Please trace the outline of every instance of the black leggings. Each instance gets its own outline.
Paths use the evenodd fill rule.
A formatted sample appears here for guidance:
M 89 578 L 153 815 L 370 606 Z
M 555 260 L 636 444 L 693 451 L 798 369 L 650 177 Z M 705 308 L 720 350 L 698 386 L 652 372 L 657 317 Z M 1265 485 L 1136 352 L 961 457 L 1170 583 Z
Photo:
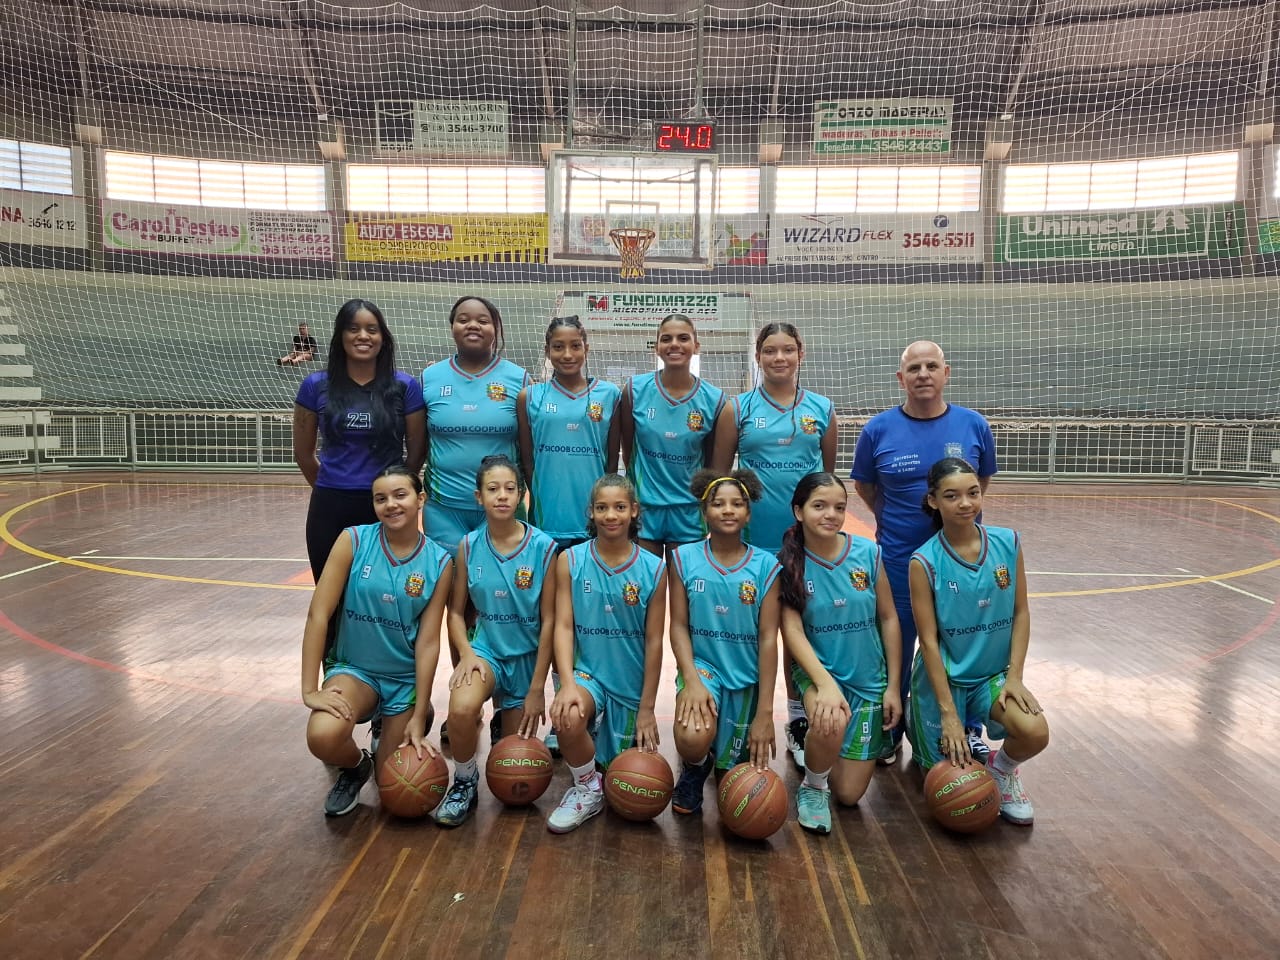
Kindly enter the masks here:
M 369 524 L 378 522 L 373 507 L 371 491 L 365 490 L 347 490 L 316 487 L 312 490 L 306 522 L 306 541 L 308 556 L 314 579 L 318 582 L 329 554 L 343 529 L 350 526 Z

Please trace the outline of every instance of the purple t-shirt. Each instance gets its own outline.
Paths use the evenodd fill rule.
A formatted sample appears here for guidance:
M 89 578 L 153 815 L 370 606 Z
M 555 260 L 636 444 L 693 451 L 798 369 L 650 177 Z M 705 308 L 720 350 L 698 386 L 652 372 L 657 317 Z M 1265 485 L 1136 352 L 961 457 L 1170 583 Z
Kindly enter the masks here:
M 424 409 L 422 390 L 416 378 L 397 371 L 394 376 L 401 389 L 402 404 L 392 432 L 378 438 L 374 432 L 371 411 L 371 385 L 354 388 L 351 404 L 337 427 L 337 437 L 331 440 L 325 436 L 324 425 L 328 388 L 327 371 L 318 371 L 305 378 L 299 388 L 296 399 L 298 405 L 316 414 L 319 421 L 322 446 L 319 455 L 320 467 L 315 486 L 333 489 L 368 491 L 379 471 L 404 459 L 405 416 Z

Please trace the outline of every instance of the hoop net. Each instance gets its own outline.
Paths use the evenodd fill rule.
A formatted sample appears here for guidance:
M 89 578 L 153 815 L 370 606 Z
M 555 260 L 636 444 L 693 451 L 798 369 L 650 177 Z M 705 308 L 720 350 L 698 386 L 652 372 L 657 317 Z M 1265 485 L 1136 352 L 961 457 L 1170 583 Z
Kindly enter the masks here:
M 620 277 L 626 279 L 637 279 L 645 276 L 644 256 L 657 234 L 652 230 L 641 228 L 616 228 L 609 231 L 609 236 L 619 251 L 621 260 Z

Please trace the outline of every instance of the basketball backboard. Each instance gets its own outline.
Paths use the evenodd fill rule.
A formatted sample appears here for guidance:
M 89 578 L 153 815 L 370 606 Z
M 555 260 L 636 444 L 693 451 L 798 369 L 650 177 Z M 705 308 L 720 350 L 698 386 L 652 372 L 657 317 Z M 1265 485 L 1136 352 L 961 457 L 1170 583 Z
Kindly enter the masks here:
M 547 207 L 550 233 L 549 264 L 621 267 L 620 253 L 609 232 L 630 227 L 651 230 L 656 234 L 643 259 L 649 268 L 710 270 L 714 253 L 714 203 L 716 191 L 717 161 L 715 156 L 569 150 L 552 152 L 549 162 Z

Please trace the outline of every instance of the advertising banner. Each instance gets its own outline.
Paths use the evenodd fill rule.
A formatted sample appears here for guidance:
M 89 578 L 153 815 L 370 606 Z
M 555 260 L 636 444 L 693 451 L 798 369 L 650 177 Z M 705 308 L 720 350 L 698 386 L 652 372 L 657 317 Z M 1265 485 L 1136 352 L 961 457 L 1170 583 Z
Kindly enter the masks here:
M 983 254 L 982 218 L 979 212 L 964 213 L 912 214 L 776 215 L 772 217 L 768 239 L 769 264 L 810 264 L 980 263 Z
M 815 103 L 812 139 L 813 156 L 879 155 L 883 154 L 945 156 L 951 152 L 951 130 L 954 102 L 949 98 L 856 101 L 820 101 Z
M 271 211 L 158 204 L 132 201 L 104 200 L 102 204 L 102 231 L 104 249 L 115 251 L 229 257 L 252 257 L 321 261 L 334 259 L 332 219 L 328 212 Z
M 45 246 L 85 248 L 87 240 L 85 226 L 85 206 L 82 198 L 73 196 L 0 189 L 0 242 Z
M 683 314 L 693 319 L 700 333 L 728 330 L 749 330 L 752 323 L 751 299 L 747 294 L 715 292 L 637 292 L 602 289 L 593 291 L 563 291 L 557 299 L 556 315 L 576 314 L 581 317 L 587 329 L 593 333 L 599 330 L 637 330 L 652 335 L 662 318 L 673 313 Z
M 545 214 L 422 214 L 414 215 L 354 214 L 345 223 L 346 255 L 349 261 L 383 262 L 466 260 L 502 262 L 543 262 L 546 256 L 547 238 L 547 219 Z
M 1136 210 L 1076 213 L 1049 213 L 1003 217 L 996 258 L 1012 263 L 1075 260 L 1167 259 L 1214 258 L 1241 254 L 1241 231 L 1245 222 L 1240 204 L 1219 207 L 1203 206 L 1171 207 Z

